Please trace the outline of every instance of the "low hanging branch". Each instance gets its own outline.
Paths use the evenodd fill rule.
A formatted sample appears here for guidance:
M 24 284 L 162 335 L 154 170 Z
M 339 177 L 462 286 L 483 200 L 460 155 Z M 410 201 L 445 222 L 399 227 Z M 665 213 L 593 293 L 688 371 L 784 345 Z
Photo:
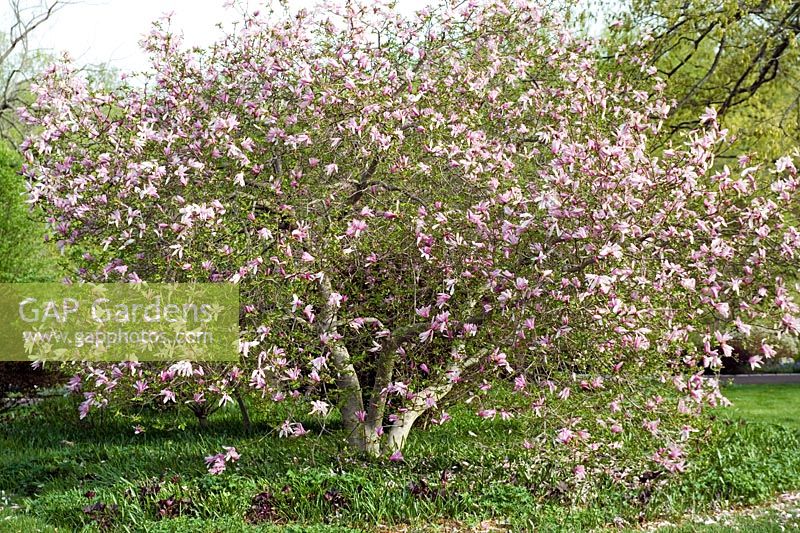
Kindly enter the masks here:
M 397 419 L 388 431 L 387 444 L 389 453 L 398 451 L 402 449 L 417 419 L 428 410 L 436 406 L 451 390 L 463 372 L 480 361 L 481 356 L 477 355 L 469 357 L 463 354 L 464 342 L 456 342 L 452 348 L 451 355 L 453 361 L 434 384 L 428 386 L 414 395 L 408 406 L 397 415 Z M 485 355 L 485 351 L 480 355 Z

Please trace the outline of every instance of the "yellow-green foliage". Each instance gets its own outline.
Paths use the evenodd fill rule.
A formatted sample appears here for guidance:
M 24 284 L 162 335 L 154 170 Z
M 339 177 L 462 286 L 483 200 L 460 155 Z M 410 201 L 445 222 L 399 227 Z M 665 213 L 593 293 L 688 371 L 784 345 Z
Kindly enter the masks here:
M 790 153 L 800 144 L 800 49 L 797 44 L 800 33 L 800 0 L 701 0 L 689 2 L 682 0 L 632 0 L 618 9 L 626 23 L 611 36 L 616 44 L 637 41 L 647 33 L 653 38 L 646 44 L 646 51 L 665 80 L 667 93 L 674 101 L 676 107 L 664 131 L 673 135 L 694 127 L 706 107 L 718 110 L 723 125 L 737 139 L 728 153 L 757 152 L 759 159 L 769 161 Z
M 24 180 L 20 173 L 21 158 L 12 148 L 3 143 L 0 147 L 0 282 L 17 282 L 50 280 L 54 278 L 55 272 L 52 248 L 44 244 L 44 224 L 35 218 L 35 214 L 30 213 L 24 201 Z

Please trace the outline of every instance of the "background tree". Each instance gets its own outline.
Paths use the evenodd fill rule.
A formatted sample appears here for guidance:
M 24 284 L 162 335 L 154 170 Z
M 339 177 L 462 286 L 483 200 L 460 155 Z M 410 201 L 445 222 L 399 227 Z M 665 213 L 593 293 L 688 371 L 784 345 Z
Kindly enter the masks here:
M 0 133 L 8 142 L 19 143 L 25 135 L 19 128 L 19 123 L 16 117 L 16 109 L 30 101 L 26 96 L 26 88 L 31 78 L 41 67 L 43 58 L 41 51 L 31 45 L 31 37 L 40 30 L 61 8 L 70 3 L 70 0 L 45 0 L 33 3 L 23 0 L 8 0 L 6 11 L 8 19 L 0 47 Z
M 800 3 L 786 0 L 768 1 L 736 1 L 720 0 L 697 2 L 662 0 L 635 0 L 606 7 L 605 20 L 618 22 L 610 25 L 609 55 L 645 53 L 665 80 L 665 94 L 673 101 L 673 107 L 657 146 L 669 139 L 682 139 L 697 124 L 698 118 L 706 107 L 715 108 L 721 125 L 729 130 L 732 141 L 720 155 L 719 168 L 744 154 L 748 154 L 750 169 L 762 163 L 771 164 L 786 153 L 794 153 L 800 141 L 800 61 L 798 57 L 797 36 L 800 29 Z M 760 349 L 756 338 L 736 338 L 737 357 L 726 361 L 725 373 L 751 371 L 748 359 Z M 759 334 L 782 346 L 782 355 L 795 356 L 792 339 L 780 339 L 763 329 Z M 796 279 L 796 266 L 786 263 L 784 274 L 788 279 Z M 770 186 L 771 176 L 764 176 L 764 187 Z
M 4 141 L 0 141 L 0 228 L 0 283 L 37 282 L 58 280 L 58 270 L 56 266 L 56 254 L 53 247 L 44 242 L 45 226 L 41 218 L 30 212 L 29 205 L 24 202 L 26 190 L 25 181 L 20 171 L 22 159 L 17 150 Z M 0 362 L 0 399 L 4 398 L 7 393 L 25 391 L 57 381 L 57 375 L 32 368 L 30 363 L 20 362 Z
M 649 35 L 644 48 L 666 83 L 666 94 L 675 101 L 665 133 L 670 136 L 696 127 L 699 116 L 707 106 L 715 109 L 723 126 L 739 139 L 731 145 L 728 155 L 732 157 L 735 152 L 758 152 L 764 159 L 772 161 L 796 147 L 800 138 L 798 123 L 800 116 L 800 62 L 798 56 L 797 38 L 800 31 L 800 2 L 792 0 L 633 0 L 614 7 L 608 15 L 609 20 L 616 18 L 622 23 L 611 28 L 616 44 L 629 43 Z
M 45 225 L 33 217 L 24 201 L 26 191 L 25 181 L 20 172 L 22 159 L 16 151 L 5 143 L 0 143 L 0 203 L 3 207 L 0 217 L 0 277 L 0 283 L 49 280 L 53 278 L 54 274 L 52 251 L 44 244 Z
M 33 99 L 28 90 L 30 81 L 40 72 L 48 58 L 48 53 L 33 45 L 32 38 L 43 31 L 47 23 L 59 10 L 73 2 L 69 0 L 8 0 L 0 33 L 0 203 L 3 207 L 0 217 L 0 283 L 54 281 L 59 277 L 58 256 L 51 245 L 44 242 L 45 228 L 38 210 L 31 211 L 25 201 L 25 181 L 20 172 L 22 161 L 17 146 L 28 132 L 17 116 L 18 108 L 27 106 Z M 51 383 L 57 379 L 58 375 L 31 368 L 29 363 L 0 363 L 0 397 L 11 391 L 20 391 Z

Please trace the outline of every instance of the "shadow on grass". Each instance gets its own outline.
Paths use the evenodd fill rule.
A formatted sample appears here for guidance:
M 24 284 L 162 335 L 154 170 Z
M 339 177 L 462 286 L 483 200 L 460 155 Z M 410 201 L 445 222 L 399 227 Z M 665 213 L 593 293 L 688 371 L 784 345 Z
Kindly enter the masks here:
M 111 411 L 94 411 L 88 420 L 78 421 L 77 404 L 73 399 L 57 398 L 0 419 L 0 488 L 23 506 L 22 513 L 40 523 L 72 530 L 94 525 L 84 508 L 100 503 L 119 506 L 119 520 L 135 530 L 190 531 L 245 531 L 255 501 L 260 502 L 256 513 L 280 524 L 336 524 L 340 525 L 405 524 L 415 521 L 458 520 L 467 529 L 486 517 L 520 531 L 560 524 L 556 530 L 582 530 L 607 524 L 620 517 L 630 524 L 642 519 L 706 509 L 718 502 L 751 503 L 800 485 L 800 441 L 797 432 L 774 425 L 717 418 L 715 433 L 695 443 L 694 459 L 683 476 L 668 477 L 656 492 L 641 486 L 635 490 L 600 478 L 581 505 L 567 502 L 553 487 L 565 465 L 549 462 L 546 455 L 523 451 L 520 440 L 527 430 L 535 435 L 537 420 L 483 420 L 474 414 L 475 408 L 452 409 L 453 423 L 417 432 L 404 451 L 406 462 L 373 464 L 345 450 L 338 420 L 330 416 L 323 426 L 318 419 L 301 419 L 312 438 L 280 438 L 276 431 L 289 414 L 272 404 L 269 411 L 251 407 L 254 431 L 246 432 L 235 406 L 212 415 L 203 431 L 189 411 L 177 409 L 142 411 L 136 415 L 117 416 Z M 223 446 L 235 446 L 242 457 L 221 476 L 208 476 L 203 457 L 223 451 Z M 190 500 L 185 515 L 167 520 L 159 513 L 165 502 Z M 135 436 L 133 426 L 140 423 L 147 431 Z M 144 497 L 141 492 L 154 484 L 160 488 Z M 230 517 L 230 527 L 213 529 Z

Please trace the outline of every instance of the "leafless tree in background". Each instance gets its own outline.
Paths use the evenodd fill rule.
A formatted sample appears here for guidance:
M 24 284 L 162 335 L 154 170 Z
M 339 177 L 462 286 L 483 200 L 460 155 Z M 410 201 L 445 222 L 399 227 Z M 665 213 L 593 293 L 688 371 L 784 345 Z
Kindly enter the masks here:
M 31 76 L 35 72 L 36 62 L 42 58 L 39 50 L 31 46 L 31 36 L 38 30 L 62 8 L 74 2 L 70 0 L 7 0 L 8 20 L 3 22 L 0 32 L 0 100 L 0 136 L 9 139 L 19 139 L 22 135 L 14 110 L 24 103 L 24 91 Z

